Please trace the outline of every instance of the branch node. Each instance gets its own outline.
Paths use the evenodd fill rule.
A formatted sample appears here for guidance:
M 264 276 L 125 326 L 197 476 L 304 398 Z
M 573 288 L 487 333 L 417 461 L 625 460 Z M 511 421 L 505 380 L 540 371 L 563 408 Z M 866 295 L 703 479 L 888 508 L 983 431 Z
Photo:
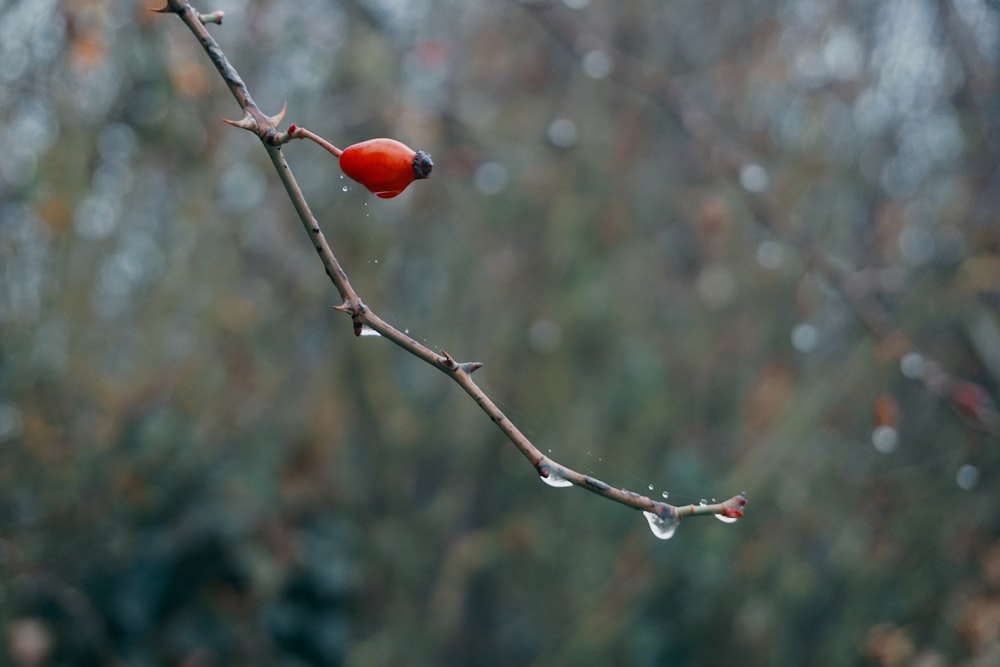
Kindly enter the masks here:
M 441 356 L 439 362 L 444 366 L 449 369 L 453 370 L 459 367 L 459 365 L 450 354 L 446 351 L 442 349 L 440 352 Z
M 483 366 L 483 362 L 465 362 L 460 365 L 461 370 L 468 375 L 470 375 L 474 372 L 479 369 Z
M 722 511 L 718 513 L 722 517 L 735 520 L 743 517 L 744 513 L 744 508 L 747 502 L 746 496 L 741 493 L 733 497 L 722 503 Z
M 218 10 L 208 14 L 198 14 L 198 19 L 203 25 L 210 24 L 217 24 L 221 26 L 224 15 L 224 11 Z

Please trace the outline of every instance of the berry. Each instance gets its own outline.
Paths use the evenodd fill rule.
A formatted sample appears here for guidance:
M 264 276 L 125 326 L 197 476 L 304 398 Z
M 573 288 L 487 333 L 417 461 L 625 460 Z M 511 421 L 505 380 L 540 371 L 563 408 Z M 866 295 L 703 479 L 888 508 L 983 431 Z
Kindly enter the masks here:
M 348 146 L 340 153 L 340 165 L 344 174 L 363 185 L 371 192 L 381 198 L 391 198 L 397 196 L 414 180 L 427 178 L 434 167 L 430 155 L 423 151 L 415 151 L 401 142 L 386 138 L 376 138 Z

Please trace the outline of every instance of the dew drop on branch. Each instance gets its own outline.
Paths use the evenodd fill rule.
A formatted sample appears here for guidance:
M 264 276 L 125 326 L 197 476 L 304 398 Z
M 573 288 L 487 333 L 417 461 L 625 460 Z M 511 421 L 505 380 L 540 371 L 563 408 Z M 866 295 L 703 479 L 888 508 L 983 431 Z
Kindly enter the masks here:
M 540 476 L 541 481 L 550 486 L 556 488 L 564 488 L 572 486 L 572 482 L 567 479 L 550 467 L 548 470 L 548 476 Z
M 740 519 L 737 517 L 732 517 L 719 514 L 712 515 L 721 522 L 729 524 L 734 523 Z
M 376 337 L 381 336 L 381 334 L 367 325 L 362 325 L 360 336 L 365 337 Z
M 645 517 L 654 536 L 660 539 L 665 540 L 672 538 L 681 520 L 676 515 L 672 515 L 666 518 L 662 517 L 657 514 L 650 512 L 642 512 Z

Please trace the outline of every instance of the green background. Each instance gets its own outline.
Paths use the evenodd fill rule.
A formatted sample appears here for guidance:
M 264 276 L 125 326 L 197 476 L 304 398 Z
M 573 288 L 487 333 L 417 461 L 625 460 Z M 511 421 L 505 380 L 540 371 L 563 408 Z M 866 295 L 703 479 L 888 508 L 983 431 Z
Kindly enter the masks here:
M 551 490 L 456 384 L 384 340 L 353 337 L 349 319 L 329 308 L 339 302 L 257 139 L 220 121 L 241 114 L 197 42 L 176 17 L 149 12 L 149 2 L 0 2 L 0 591 L 5 661 L 15 665 L 870 665 L 900 667 L 995 664 L 1000 658 L 1000 452 L 997 434 L 978 428 L 947 393 L 906 377 L 934 363 L 996 395 L 1000 370 L 1000 91 L 1000 14 L 983 0 L 783 1 L 674 0 L 221 2 L 225 23 L 209 27 L 261 106 L 342 146 L 387 135 L 433 154 L 435 173 L 393 200 L 380 200 L 341 176 L 334 158 L 306 141 L 283 148 L 332 247 L 367 305 L 429 347 L 486 364 L 474 377 L 536 444 L 562 463 L 627 488 L 682 504 L 747 492 L 750 502 L 741 523 L 685 520 L 672 541 L 655 540 L 639 513 L 575 489 Z M 843 271 L 854 301 L 845 301 L 796 245 L 811 243 Z M 889 334 L 874 335 L 858 317 L 857 302 L 886 311 Z M 680 118 L 712 118 L 714 129 L 694 142 Z M 737 175 L 718 166 L 727 150 L 749 156 Z M 928 356 L 901 358 L 904 334 Z M 773 204 L 775 219 L 761 220 L 758 194 Z M 872 438 L 879 425 L 892 429 L 897 440 Z

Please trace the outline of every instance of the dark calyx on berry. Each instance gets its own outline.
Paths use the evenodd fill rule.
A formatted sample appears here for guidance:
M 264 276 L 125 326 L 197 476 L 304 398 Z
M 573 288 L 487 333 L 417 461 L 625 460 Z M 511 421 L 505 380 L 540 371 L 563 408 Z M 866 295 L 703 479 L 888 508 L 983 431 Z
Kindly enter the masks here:
M 431 173 L 433 166 L 433 162 L 430 155 L 426 151 L 418 150 L 415 154 L 412 162 L 412 166 L 414 173 L 416 179 L 426 179 Z

